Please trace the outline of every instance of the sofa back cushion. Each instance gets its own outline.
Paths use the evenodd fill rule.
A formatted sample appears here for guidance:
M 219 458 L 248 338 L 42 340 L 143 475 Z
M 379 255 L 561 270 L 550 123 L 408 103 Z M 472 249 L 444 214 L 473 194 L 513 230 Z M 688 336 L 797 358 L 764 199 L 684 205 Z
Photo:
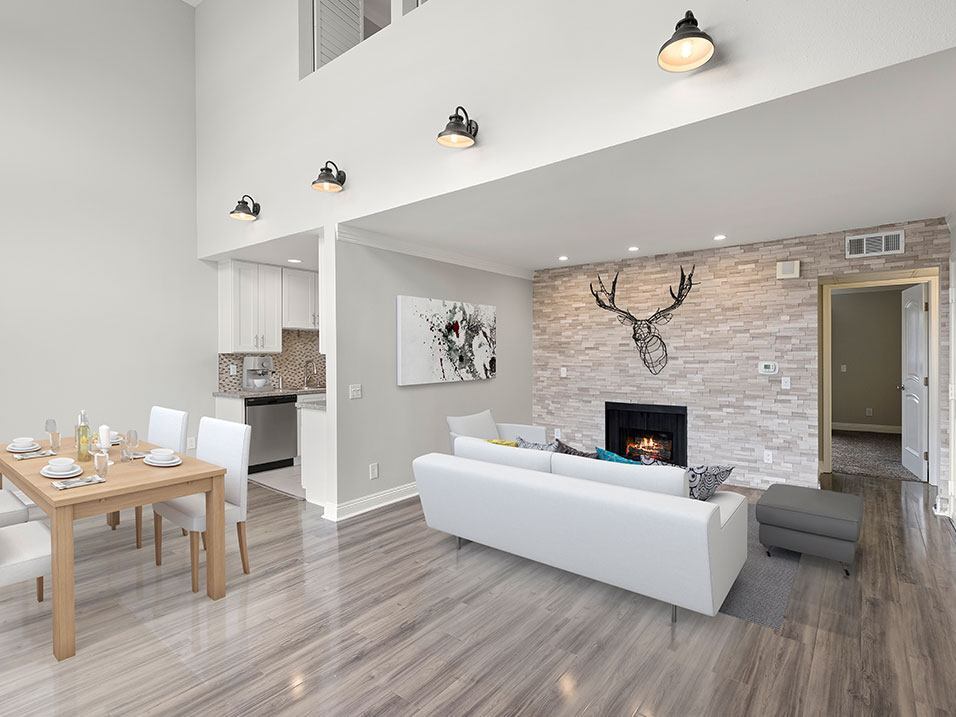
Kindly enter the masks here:
M 450 432 L 459 436 L 467 436 L 485 439 L 497 439 L 501 438 L 492 414 L 490 410 L 486 410 L 479 413 L 463 416 L 450 416 L 446 418 Z
M 454 454 L 459 457 L 542 472 L 550 474 L 552 453 L 543 451 L 498 445 L 493 444 L 483 439 L 460 436 L 454 441 Z
M 551 462 L 551 472 L 559 475 L 605 483 L 652 492 L 684 497 L 689 495 L 688 481 L 684 469 L 680 467 L 652 465 L 635 465 L 598 460 L 584 457 L 554 453 Z

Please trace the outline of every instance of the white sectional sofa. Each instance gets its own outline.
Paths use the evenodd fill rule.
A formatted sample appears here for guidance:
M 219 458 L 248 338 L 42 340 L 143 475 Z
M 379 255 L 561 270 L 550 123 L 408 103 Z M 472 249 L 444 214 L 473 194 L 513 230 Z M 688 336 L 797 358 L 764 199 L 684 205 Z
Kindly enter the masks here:
M 747 500 L 737 492 L 721 491 L 705 502 L 689 498 L 683 469 L 659 466 L 632 466 L 555 453 L 494 445 L 478 438 L 458 437 L 454 444 L 455 455 L 432 453 L 415 459 L 413 466 L 426 521 L 431 528 L 708 615 L 715 616 L 747 558 Z

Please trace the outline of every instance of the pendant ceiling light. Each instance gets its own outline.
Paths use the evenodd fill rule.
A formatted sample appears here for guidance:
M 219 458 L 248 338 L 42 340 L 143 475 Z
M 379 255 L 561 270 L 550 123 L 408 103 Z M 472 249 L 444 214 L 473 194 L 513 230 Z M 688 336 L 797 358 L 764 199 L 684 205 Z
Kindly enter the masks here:
M 231 218 L 242 221 L 255 221 L 260 213 L 260 204 L 255 202 L 251 196 L 247 195 L 243 195 L 234 209 L 228 214 Z
M 670 72 L 686 72 L 700 67 L 709 61 L 714 54 L 715 48 L 712 38 L 706 33 L 700 30 L 697 21 L 692 12 L 688 10 L 685 15 L 676 25 L 674 34 L 661 48 L 658 55 L 658 64 L 664 70 Z
M 475 145 L 478 128 L 478 123 L 469 117 L 465 109 L 459 105 L 453 115 L 449 116 L 449 121 L 443 131 L 438 134 L 437 142 L 443 146 L 454 148 L 466 148 Z
M 340 170 L 334 162 L 327 161 L 324 166 L 320 171 L 317 178 L 312 183 L 312 188 L 317 191 L 324 192 L 337 193 L 342 191 L 346 180 L 346 175 L 344 171 Z

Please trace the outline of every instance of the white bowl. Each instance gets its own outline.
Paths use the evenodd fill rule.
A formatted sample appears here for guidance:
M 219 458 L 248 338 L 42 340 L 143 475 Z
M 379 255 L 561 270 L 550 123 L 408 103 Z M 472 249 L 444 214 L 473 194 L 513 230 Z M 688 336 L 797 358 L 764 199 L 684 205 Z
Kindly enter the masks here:
M 34 438 L 30 437 L 17 437 L 11 442 L 14 447 L 20 448 L 24 448 L 32 445 L 35 443 Z
M 269 380 L 265 378 L 252 378 L 252 383 L 255 388 L 262 388 L 266 386 Z
M 52 458 L 48 463 L 49 466 L 52 471 L 64 473 L 68 472 L 73 468 L 75 461 L 74 459 L 66 457 Z
M 110 438 L 111 442 L 114 442 L 118 440 L 120 435 L 118 431 L 110 431 Z
M 150 455 L 152 459 L 161 462 L 171 462 L 175 457 L 175 453 L 172 449 L 162 448 L 157 448 L 150 451 Z

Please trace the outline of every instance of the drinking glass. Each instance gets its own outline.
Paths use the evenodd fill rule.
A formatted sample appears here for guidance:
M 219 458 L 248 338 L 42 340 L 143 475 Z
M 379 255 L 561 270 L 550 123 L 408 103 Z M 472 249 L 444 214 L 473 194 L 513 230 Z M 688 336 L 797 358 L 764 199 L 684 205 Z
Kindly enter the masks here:
M 109 463 L 109 454 L 104 451 L 99 451 L 94 454 L 94 470 L 97 476 L 105 479 L 107 475 Z
M 60 435 L 55 419 L 46 419 L 45 431 L 50 435 L 50 448 L 55 452 L 60 450 Z
M 136 452 L 139 446 L 139 440 L 137 431 L 132 429 L 127 432 L 126 437 L 126 441 L 129 452 L 132 454 Z

